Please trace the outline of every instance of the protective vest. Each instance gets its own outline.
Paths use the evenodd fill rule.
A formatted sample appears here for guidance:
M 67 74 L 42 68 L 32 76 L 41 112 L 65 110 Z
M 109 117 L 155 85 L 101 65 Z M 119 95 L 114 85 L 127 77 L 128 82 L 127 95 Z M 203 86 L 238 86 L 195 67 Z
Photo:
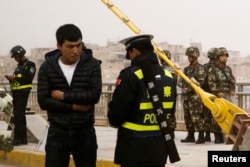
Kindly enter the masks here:
M 211 62 L 204 64 L 205 73 L 207 74 L 210 68 L 215 67 L 216 66 L 216 62 Z M 208 75 L 206 75 L 204 82 L 203 89 L 208 92 L 212 92 L 211 91 L 208 84 Z
M 198 63 L 194 66 L 196 67 L 191 68 L 190 66 L 184 68 L 184 73 L 187 77 L 191 79 L 192 78 L 193 78 L 198 82 L 200 87 L 203 88 L 205 79 L 205 73 L 204 66 Z M 185 93 L 182 93 L 182 95 L 184 99 L 185 100 L 189 100 L 190 96 L 195 96 L 197 95 L 193 88 L 187 83 L 185 82 L 187 81 L 182 80 L 182 83 L 183 87 L 181 88 L 189 88 L 190 91 Z
M 12 91 L 26 89 L 31 89 L 32 87 L 32 81 L 34 77 L 36 71 L 35 66 L 32 62 L 31 64 L 28 60 L 22 64 L 18 65 L 14 72 L 15 78 L 11 83 L 11 89 Z M 28 74 L 31 77 L 27 77 Z M 28 78 L 30 79 L 27 79 Z
M 141 69 L 135 68 L 135 70 L 131 69 L 132 71 L 137 77 L 140 81 L 140 84 L 143 94 L 140 100 L 139 109 L 136 111 L 140 111 L 136 114 L 136 118 L 133 121 L 129 122 L 124 122 L 121 127 L 135 131 L 160 131 L 160 127 L 159 127 L 154 109 L 147 89 L 145 83 L 143 79 L 143 74 Z M 174 112 L 172 110 L 174 106 L 174 101 L 175 99 L 174 94 L 172 88 L 174 85 L 173 79 L 171 74 L 168 70 L 164 69 L 165 75 L 167 77 L 163 77 L 161 84 L 159 87 L 160 94 L 162 95 L 162 103 L 164 111 L 162 111 L 166 113 L 168 112 L 166 111 L 171 111 L 167 113 L 172 113 Z M 166 116 L 166 120 L 168 120 L 171 116 L 171 114 L 165 114 Z
M 233 80 L 231 73 L 231 69 L 227 68 L 223 69 L 224 72 L 222 72 L 222 70 L 217 67 L 216 69 L 215 67 L 216 82 L 217 80 L 216 85 L 216 90 L 222 92 L 229 92 L 230 90 L 231 85 L 231 81 Z

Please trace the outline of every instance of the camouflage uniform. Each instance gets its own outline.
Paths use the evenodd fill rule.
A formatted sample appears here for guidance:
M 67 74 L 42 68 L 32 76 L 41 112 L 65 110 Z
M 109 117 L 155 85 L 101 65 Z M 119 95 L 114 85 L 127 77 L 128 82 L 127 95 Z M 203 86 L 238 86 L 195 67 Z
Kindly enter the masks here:
M 209 142 L 211 141 L 210 132 L 212 122 L 213 118 L 213 117 L 210 110 L 204 105 L 203 104 L 203 109 L 204 125 L 204 129 L 206 133 L 205 137 L 205 141 Z M 216 66 L 217 63 L 216 58 L 216 51 L 219 49 L 215 48 L 210 48 L 207 53 L 207 57 L 209 58 L 209 62 L 205 64 L 204 65 L 205 72 L 207 75 L 209 68 Z M 206 74 L 205 82 L 204 80 L 204 85 L 203 87 L 204 91 L 211 93 L 208 84 L 208 77 Z
M 203 116 L 203 106 L 201 98 L 197 95 L 195 91 L 182 79 L 181 78 L 178 82 L 178 87 L 179 85 L 182 89 L 183 104 L 184 114 L 184 119 L 186 126 L 187 131 L 188 129 L 188 136 L 184 139 L 180 141 L 183 142 L 193 142 L 195 141 L 194 136 L 195 129 L 199 132 L 199 136 L 197 141 L 195 142 L 198 144 L 203 143 L 205 142 L 204 137 Z M 197 47 L 189 47 L 188 49 L 187 47 L 186 55 L 191 57 L 190 59 L 194 60 L 195 59 L 194 63 L 190 63 L 190 65 L 184 68 L 184 73 L 189 79 L 193 78 L 198 82 L 200 86 L 203 86 L 205 77 L 205 73 L 203 65 L 199 64 L 197 60 L 197 59 L 199 55 L 199 51 Z
M 235 78 L 232 73 L 232 69 L 224 63 L 224 65 L 220 63 L 219 59 L 218 61 L 218 65 L 210 68 L 208 71 L 208 84 L 209 88 L 211 91 L 211 93 L 219 97 L 222 97 L 226 99 L 231 102 L 231 94 L 234 95 L 235 89 Z M 224 142 L 224 138 L 222 135 L 221 129 L 218 125 L 214 119 L 213 120 L 211 128 L 212 131 L 215 132 L 215 143 L 222 143 Z M 217 54 L 217 59 L 221 56 L 226 55 L 227 57 L 229 56 L 228 53 L 225 48 L 219 48 Z
M 172 75 L 172 76 L 174 79 L 177 86 L 177 76 L 174 71 L 173 68 L 170 67 L 164 60 L 160 59 L 161 63 L 164 68 L 165 69 L 169 71 Z M 170 119 L 169 124 L 170 128 L 175 129 L 176 127 L 176 118 L 175 111 L 173 115 L 172 113 L 172 117 Z M 166 50 L 164 50 L 164 52 L 169 60 L 171 60 L 171 55 L 170 51 Z

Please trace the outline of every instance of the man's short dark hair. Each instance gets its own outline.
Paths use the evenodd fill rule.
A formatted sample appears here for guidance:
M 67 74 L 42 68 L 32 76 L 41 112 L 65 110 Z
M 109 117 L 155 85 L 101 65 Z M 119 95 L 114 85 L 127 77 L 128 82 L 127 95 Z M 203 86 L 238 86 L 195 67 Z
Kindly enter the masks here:
M 57 43 L 61 45 L 65 42 L 65 40 L 69 41 L 74 42 L 80 39 L 82 39 L 82 35 L 81 31 L 78 27 L 73 24 L 65 24 L 61 26 L 57 29 L 56 34 Z
M 147 52 L 153 52 L 154 51 L 154 47 L 153 46 L 151 43 L 152 42 L 144 42 L 146 43 L 141 43 L 131 46 L 133 47 L 128 48 L 129 51 L 131 48 L 135 48 L 139 50 L 141 53 L 141 54 Z

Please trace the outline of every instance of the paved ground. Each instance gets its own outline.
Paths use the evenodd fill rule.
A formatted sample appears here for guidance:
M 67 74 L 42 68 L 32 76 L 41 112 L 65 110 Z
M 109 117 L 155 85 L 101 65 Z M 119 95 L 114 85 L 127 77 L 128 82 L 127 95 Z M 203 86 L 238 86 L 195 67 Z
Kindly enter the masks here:
M 180 142 L 180 140 L 186 137 L 186 132 L 177 131 L 176 134 L 176 140 L 175 138 L 176 143 L 181 159 L 182 160 L 171 165 L 168 161 L 167 167 L 206 167 L 207 165 L 207 158 L 208 150 L 213 150 L 224 151 L 230 150 L 232 149 L 232 145 L 219 144 L 215 144 L 212 142 L 208 142 L 204 144 L 197 144 L 193 143 L 185 144 Z M 96 126 L 96 130 L 98 142 L 98 160 L 102 159 L 107 160 L 112 162 L 113 160 L 114 150 L 116 139 L 116 129 L 110 127 L 106 127 Z M 45 139 L 39 146 L 30 142 L 28 145 L 18 146 L 15 147 L 14 150 L 19 151 L 23 151 L 39 153 L 44 153 L 44 149 Z M 3 123 L 2 125 L 0 120 L 0 133 L 4 133 L 3 127 Z M 6 166 L 9 167 L 19 167 L 17 166 Z M 213 135 L 211 135 L 212 137 L 212 141 L 214 140 Z M 6 132 L 5 134 L 6 134 L 10 132 Z M 2 167 L 4 165 L 0 165 Z M 196 136 L 198 135 L 197 133 Z

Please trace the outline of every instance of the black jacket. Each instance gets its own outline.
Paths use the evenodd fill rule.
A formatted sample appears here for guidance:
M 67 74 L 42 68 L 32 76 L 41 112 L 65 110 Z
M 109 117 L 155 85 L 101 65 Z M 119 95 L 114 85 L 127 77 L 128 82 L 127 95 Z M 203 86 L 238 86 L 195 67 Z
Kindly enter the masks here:
M 14 75 L 16 76 L 14 80 L 10 82 L 11 86 L 11 90 L 13 91 L 26 90 L 31 90 L 32 86 L 32 82 L 34 78 L 36 71 L 36 67 L 35 63 L 27 59 L 23 62 L 18 64 L 16 70 L 15 68 Z
M 38 86 L 37 90 L 38 94 L 38 102 L 42 110 L 47 110 L 49 124 L 54 124 L 62 127 L 63 128 L 77 128 L 87 126 L 93 126 L 94 122 L 94 106 L 99 100 L 101 93 L 102 86 L 100 62 L 92 56 L 92 51 L 89 49 L 85 49 L 82 53 L 80 60 L 76 67 L 72 80 L 70 87 L 58 63 L 58 60 L 62 53 L 58 50 L 55 50 L 46 54 L 45 57 L 45 61 L 40 67 L 38 74 Z M 92 105 L 89 111 L 85 112 L 76 111 L 72 110 L 72 104 L 81 104 Z M 60 90 L 64 92 L 64 100 L 56 100 L 51 98 L 51 90 Z
M 132 66 L 129 67 L 123 70 L 120 74 L 117 81 L 117 86 L 114 92 L 112 100 L 109 104 L 109 109 L 108 116 L 110 124 L 118 128 L 117 142 L 115 152 L 115 163 L 123 165 L 135 165 L 133 166 L 147 165 L 151 166 L 158 165 L 162 165 L 166 163 L 167 157 L 166 144 L 164 139 L 160 131 L 156 131 L 155 133 L 149 132 L 145 133 L 140 131 L 134 131 L 123 127 L 123 123 L 128 121 L 131 122 L 136 121 L 140 112 L 139 107 L 140 101 L 143 95 L 144 90 L 141 86 L 141 82 L 135 74 L 130 70 L 136 66 L 139 67 L 146 62 L 150 62 L 150 69 L 154 69 L 154 73 L 164 73 L 162 67 L 158 63 L 157 56 L 153 53 L 146 53 L 148 54 L 143 54 L 135 58 L 132 62 Z M 176 87 L 172 85 L 174 85 L 174 79 L 171 79 L 170 84 L 176 93 Z M 175 102 L 175 97 L 171 99 Z M 175 93 L 172 94 L 175 96 Z

